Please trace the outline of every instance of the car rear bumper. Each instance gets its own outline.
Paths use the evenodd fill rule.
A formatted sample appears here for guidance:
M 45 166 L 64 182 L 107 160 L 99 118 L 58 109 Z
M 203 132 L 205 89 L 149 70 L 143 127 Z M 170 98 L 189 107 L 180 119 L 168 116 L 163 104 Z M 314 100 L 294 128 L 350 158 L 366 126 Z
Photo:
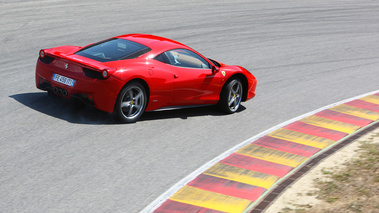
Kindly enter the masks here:
M 82 71 L 74 72 L 70 71 L 54 66 L 50 64 L 46 64 L 38 59 L 36 67 L 36 73 L 35 77 L 36 83 L 36 87 L 42 90 L 53 92 L 58 95 L 63 97 L 70 98 L 78 98 L 100 110 L 108 112 L 113 112 L 114 106 L 119 92 L 123 86 L 123 82 L 118 79 L 112 77 L 112 76 L 107 79 L 103 80 L 95 79 L 88 77 Z M 59 82 L 53 80 L 54 74 L 58 74 L 75 80 L 74 86 L 69 86 Z

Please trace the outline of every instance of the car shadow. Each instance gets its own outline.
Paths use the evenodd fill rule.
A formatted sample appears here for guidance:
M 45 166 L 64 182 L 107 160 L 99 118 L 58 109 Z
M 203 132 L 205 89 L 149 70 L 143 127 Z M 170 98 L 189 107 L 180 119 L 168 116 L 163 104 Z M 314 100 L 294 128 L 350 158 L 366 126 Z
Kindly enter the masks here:
M 50 96 L 45 92 L 38 92 L 36 93 L 29 93 L 17 94 L 9 96 L 20 103 L 32 109 L 44 114 L 63 120 L 65 120 L 71 123 L 88 124 L 112 124 L 117 123 L 110 114 L 90 107 L 85 107 L 78 105 L 75 101 L 55 96 Z
M 92 107 L 79 105 L 72 99 L 67 99 L 54 96 L 50 96 L 45 92 L 39 92 L 35 93 L 26 93 L 11 95 L 10 97 L 22 104 L 41 113 L 72 123 L 83 124 L 121 124 L 112 114 L 98 110 Z M 226 114 L 219 111 L 216 106 L 198 106 L 200 107 L 177 109 L 164 110 L 145 112 L 141 118 L 136 122 L 141 122 L 155 120 L 173 119 L 175 118 L 186 119 L 190 117 L 209 116 L 222 116 Z M 241 105 L 237 112 L 244 111 L 246 108 Z

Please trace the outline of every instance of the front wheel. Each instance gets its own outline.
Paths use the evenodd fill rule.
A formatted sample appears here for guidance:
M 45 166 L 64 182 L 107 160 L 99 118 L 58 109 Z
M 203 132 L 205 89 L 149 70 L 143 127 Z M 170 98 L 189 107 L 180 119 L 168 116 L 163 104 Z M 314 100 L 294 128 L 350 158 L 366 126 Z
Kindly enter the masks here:
M 237 78 L 232 80 L 222 89 L 219 102 L 218 104 L 221 109 L 225 112 L 230 114 L 236 112 L 238 109 L 240 105 L 242 99 L 243 89 L 241 81 Z
M 141 117 L 145 110 L 147 102 L 147 98 L 146 93 L 144 86 L 137 82 L 133 82 L 126 85 L 121 91 L 117 99 L 115 107 L 115 111 L 117 118 L 121 121 L 125 123 L 132 123 L 137 121 Z

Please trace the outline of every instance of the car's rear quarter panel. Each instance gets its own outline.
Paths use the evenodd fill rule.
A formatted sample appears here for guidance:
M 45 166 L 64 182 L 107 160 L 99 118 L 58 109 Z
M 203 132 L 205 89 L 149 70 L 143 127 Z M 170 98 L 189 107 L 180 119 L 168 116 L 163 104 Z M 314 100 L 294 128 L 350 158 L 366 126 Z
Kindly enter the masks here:
M 75 94 L 89 94 L 93 95 L 94 103 L 96 108 L 108 112 L 113 112 L 114 104 L 117 97 L 118 93 L 124 84 L 121 80 L 113 77 L 112 76 L 106 80 L 94 79 L 86 76 L 83 71 L 82 67 L 87 67 L 89 66 L 68 59 L 64 57 L 60 54 L 52 54 L 52 52 L 49 52 L 49 56 L 56 58 L 54 61 L 49 64 L 47 64 L 38 59 L 36 67 L 36 85 L 38 89 L 40 84 L 43 80 L 51 84 L 52 88 L 59 87 L 67 90 L 68 94 L 67 98 Z M 71 87 L 56 81 L 52 80 L 54 74 L 58 74 L 76 80 L 75 84 Z M 68 64 L 66 69 L 66 64 Z
M 143 81 L 147 87 L 149 98 L 148 105 L 146 111 L 156 110 L 157 109 L 168 106 L 172 106 L 173 102 L 173 76 L 170 65 L 160 62 L 148 57 L 140 57 L 140 58 L 129 60 L 126 62 L 120 61 L 115 64 L 118 68 L 117 72 L 113 74 L 114 77 L 119 79 L 126 84 L 132 81 Z

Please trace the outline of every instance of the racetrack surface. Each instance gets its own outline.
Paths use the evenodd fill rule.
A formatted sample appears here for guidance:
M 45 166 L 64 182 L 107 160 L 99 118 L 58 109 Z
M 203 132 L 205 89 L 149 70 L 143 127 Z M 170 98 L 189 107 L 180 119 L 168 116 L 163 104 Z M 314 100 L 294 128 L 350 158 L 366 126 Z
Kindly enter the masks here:
M 2 0 L 0 4 L 0 37 L 1 41 L 0 62 L 0 129 L 0 212 L 138 212 L 178 181 L 210 160 L 244 140 L 282 122 L 329 104 L 378 89 L 379 75 L 379 2 L 367 0 L 358 1 L 348 0 L 291 1 L 243 0 L 219 2 L 197 1 L 111 1 L 18 1 Z M 34 77 L 35 63 L 40 49 L 63 45 L 84 45 L 110 37 L 129 33 L 150 33 L 174 39 L 186 44 L 207 56 L 229 64 L 238 64 L 250 70 L 258 79 L 257 96 L 251 101 L 244 103 L 241 111 L 232 115 L 224 115 L 211 107 L 146 113 L 141 120 L 135 124 L 126 125 L 117 123 L 108 114 L 91 109 L 77 110 L 70 101 L 50 97 L 35 88 Z

